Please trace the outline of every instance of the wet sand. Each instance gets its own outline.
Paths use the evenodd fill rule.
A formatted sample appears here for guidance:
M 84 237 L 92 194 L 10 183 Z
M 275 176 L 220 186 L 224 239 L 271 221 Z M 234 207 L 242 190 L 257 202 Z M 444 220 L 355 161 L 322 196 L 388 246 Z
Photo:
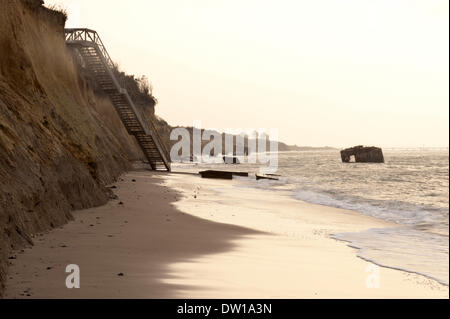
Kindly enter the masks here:
M 276 192 L 242 187 L 246 182 L 207 180 L 196 176 L 135 171 L 124 175 L 113 191 L 119 197 L 102 207 L 75 212 L 75 220 L 62 228 L 43 235 L 35 235 L 34 246 L 12 256 L 6 291 L 6 298 L 448 298 L 448 287 L 419 275 L 386 268 L 378 268 L 356 256 L 356 250 L 339 241 L 329 238 L 330 234 L 379 227 L 397 227 L 395 225 L 346 210 L 304 203 L 291 198 L 282 189 Z M 76 264 L 80 267 L 81 289 L 67 289 L 65 285 L 66 276 L 65 269 L 68 264 Z M 368 279 L 379 272 L 379 288 L 368 288 Z

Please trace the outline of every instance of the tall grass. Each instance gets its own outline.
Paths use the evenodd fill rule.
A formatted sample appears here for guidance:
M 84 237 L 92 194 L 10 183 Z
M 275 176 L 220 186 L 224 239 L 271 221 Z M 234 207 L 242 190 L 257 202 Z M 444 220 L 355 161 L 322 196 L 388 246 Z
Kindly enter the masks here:
M 66 21 L 67 21 L 68 17 L 68 13 L 67 8 L 66 8 L 59 4 L 55 4 L 55 3 L 53 4 L 45 4 L 44 6 L 48 9 L 52 11 L 54 11 L 63 15 Z

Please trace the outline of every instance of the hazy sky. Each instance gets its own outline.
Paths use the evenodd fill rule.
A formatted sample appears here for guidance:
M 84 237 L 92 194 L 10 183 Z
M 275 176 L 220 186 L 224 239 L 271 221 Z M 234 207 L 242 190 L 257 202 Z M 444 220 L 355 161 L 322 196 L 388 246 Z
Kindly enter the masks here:
M 98 31 L 112 57 L 126 73 L 149 76 L 154 88 L 154 94 L 158 99 L 157 114 L 173 125 L 192 125 L 194 120 L 201 120 L 204 128 L 278 128 L 280 140 L 293 144 L 319 146 L 329 145 L 338 147 L 365 144 L 384 146 L 448 146 L 449 120 L 449 1 L 379 0 L 303 1 L 189 0 L 170 1 L 128 0 L 45 0 L 46 4 L 57 3 L 68 9 L 70 16 L 67 26 L 92 28 Z

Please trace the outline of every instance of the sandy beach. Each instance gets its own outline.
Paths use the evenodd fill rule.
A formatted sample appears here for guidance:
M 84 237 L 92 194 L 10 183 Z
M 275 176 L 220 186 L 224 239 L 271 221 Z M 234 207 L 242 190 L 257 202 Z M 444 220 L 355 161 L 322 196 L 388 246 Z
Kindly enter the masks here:
M 161 174 L 138 169 L 125 175 L 111 187 L 118 198 L 101 207 L 74 212 L 75 220 L 63 227 L 45 234 L 34 234 L 35 246 L 17 252 L 11 257 L 5 298 L 449 298 L 448 287 L 417 274 L 379 267 L 379 288 L 368 287 L 367 280 L 376 267 L 357 257 L 357 251 L 343 242 L 330 238 L 330 234 L 360 231 L 372 228 L 398 226 L 352 211 L 305 203 L 292 198 L 282 189 L 272 191 L 247 187 L 244 180 L 224 181 L 202 179 L 198 176 L 179 174 Z M 67 289 L 65 284 L 67 264 L 75 264 L 80 267 L 81 289 Z

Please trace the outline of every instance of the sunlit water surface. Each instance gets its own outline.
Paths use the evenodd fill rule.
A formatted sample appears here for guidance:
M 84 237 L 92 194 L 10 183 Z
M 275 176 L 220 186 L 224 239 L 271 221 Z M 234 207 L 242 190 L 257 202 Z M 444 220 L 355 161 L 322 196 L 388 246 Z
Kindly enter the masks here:
M 422 274 L 448 285 L 449 265 L 449 149 L 393 149 L 384 151 L 386 164 L 341 163 L 339 151 L 335 150 L 279 153 L 278 173 L 282 176 L 279 181 L 260 180 L 251 182 L 252 187 L 277 190 L 281 187 L 290 190 L 294 198 L 308 202 L 353 210 L 378 218 L 397 223 L 402 227 L 379 229 L 371 229 L 358 233 L 333 234 L 334 238 L 349 242 L 352 247 L 359 248 L 359 256 L 380 265 Z M 175 170 L 196 171 L 207 169 L 222 169 L 241 171 L 258 172 L 260 164 L 244 164 L 238 165 L 210 164 L 181 165 L 175 163 Z

